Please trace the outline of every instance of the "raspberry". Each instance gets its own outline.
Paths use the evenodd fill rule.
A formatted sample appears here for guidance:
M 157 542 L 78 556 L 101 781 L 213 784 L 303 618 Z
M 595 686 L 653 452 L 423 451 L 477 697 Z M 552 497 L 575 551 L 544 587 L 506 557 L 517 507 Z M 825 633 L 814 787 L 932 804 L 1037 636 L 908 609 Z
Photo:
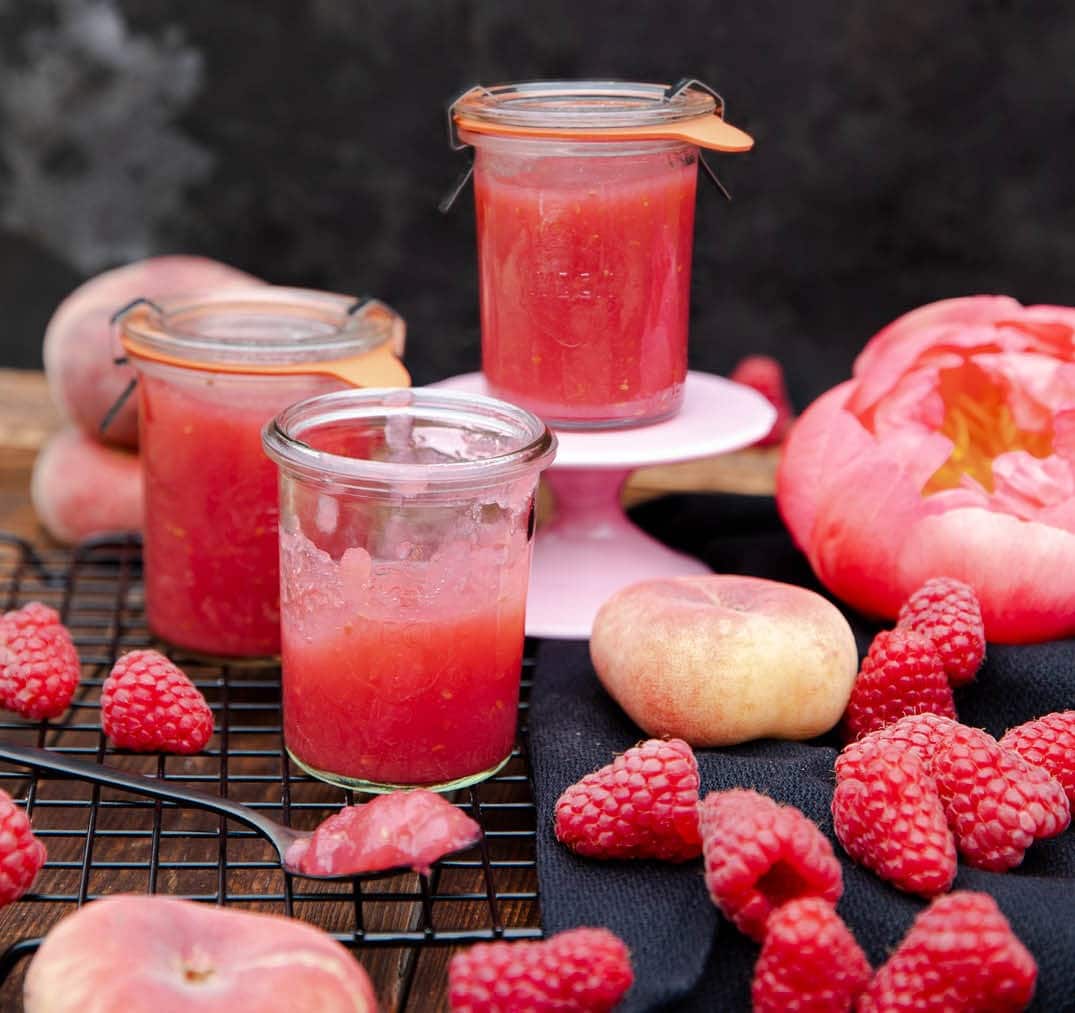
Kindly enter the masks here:
M 24 810 L 16 805 L 8 794 L 0 788 L 0 905 L 5 905 L 18 899 L 29 889 L 46 859 L 45 845 L 34 836 L 29 820 Z
M 1008 730 L 999 742 L 1001 747 L 1016 752 L 1029 762 L 1046 770 L 1062 785 L 1071 805 L 1075 805 L 1075 709 L 1061 712 L 1055 712 Z
M 617 936 L 604 928 L 579 928 L 557 934 L 546 941 L 534 942 L 477 944 L 452 958 L 449 968 L 450 1007 L 453 1013 L 514 1013 L 521 1010 L 543 1013 L 549 1011 L 604 1013 L 613 1009 L 634 982 L 627 948 Z
M 941 577 L 928 580 L 910 596 L 899 611 L 898 626 L 915 630 L 929 637 L 938 651 L 945 671 L 952 686 L 958 686 L 971 682 L 983 662 L 986 646 L 984 626 L 979 601 L 973 589 L 966 583 L 950 578 Z
M 80 677 L 80 662 L 73 640 L 54 610 L 38 602 L 32 602 L 20 609 L 5 613 L 0 619 L 0 704 L 24 717 L 36 720 L 56 717 L 67 709 L 78 685 Z
M 924 713 L 904 717 L 895 722 L 862 737 L 858 743 L 883 742 L 897 743 L 904 749 L 913 749 L 922 759 L 926 773 L 932 775 L 932 759 L 941 744 L 958 724 L 955 720 L 938 714 Z M 854 748 L 857 743 L 851 743 L 836 759 L 836 773 L 838 779 L 854 765 L 861 754 Z
M 757 446 L 777 445 L 783 441 L 794 420 L 794 412 L 788 396 L 783 370 L 779 362 L 772 357 L 760 355 L 753 355 L 742 358 L 731 374 L 730 379 L 756 390 L 768 400 L 776 410 L 776 418 L 768 434 L 758 441 Z
M 768 920 L 764 942 L 754 972 L 752 995 L 754 1013 L 845 1013 L 870 980 L 872 970 L 862 950 L 831 904 L 815 896 L 791 901 L 773 911 Z
M 185 754 L 196 753 L 204 748 L 214 730 L 212 713 L 203 696 L 182 671 L 160 653 L 152 650 L 137 650 L 119 658 L 103 686 L 101 701 L 102 729 L 117 747 L 138 751 L 158 751 Z
M 1002 748 L 992 736 L 981 730 L 958 725 L 936 752 L 932 766 L 939 793 L 959 851 L 971 866 L 992 871 L 1002 871 L 1020 864 L 1027 848 L 1037 839 L 1052 837 L 1062 832 L 1070 823 L 1070 807 L 1062 786 L 1044 770 L 1029 763 L 1016 753 Z
M 844 716 L 845 738 L 854 739 L 881 728 L 909 714 L 931 713 L 956 718 L 952 691 L 937 652 L 927 637 L 910 630 L 898 629 L 880 632 L 872 642 L 855 681 Z
M 830 844 L 817 826 L 795 807 L 778 805 L 773 799 L 751 790 L 739 789 L 709 794 L 701 804 L 699 815 L 705 862 L 705 881 L 715 905 L 744 933 L 759 942 L 764 938 L 765 924 L 772 910 L 793 899 L 816 896 L 835 904 L 843 891 L 842 871 Z
M 56 610 L 38 601 L 32 601 L 18 609 L 5 613 L 0 619 L 0 626 L 9 630 L 18 629 L 25 633 L 36 632 L 48 627 L 62 625 L 60 616 Z
M 698 801 L 699 777 L 697 764 L 691 748 L 685 741 L 650 739 L 626 751 L 609 764 L 567 788 L 555 805 L 555 832 L 558 839 L 575 852 L 588 857 L 608 859 L 651 858 L 682 863 L 701 854 L 701 842 L 698 827 Z
M 901 1010 L 943 1013 L 1012 1013 L 1025 1009 L 1033 995 L 1038 971 L 1033 957 L 1018 939 L 993 899 L 985 893 L 958 891 L 934 900 L 915 920 L 901 944 L 877 973 L 859 1000 L 859 1013 L 889 1013 Z
M 936 786 L 919 753 L 898 741 L 884 740 L 885 729 L 848 746 L 837 762 L 837 784 L 831 805 L 836 835 L 851 858 L 902 890 L 929 897 L 949 890 L 957 871 L 956 848 Z

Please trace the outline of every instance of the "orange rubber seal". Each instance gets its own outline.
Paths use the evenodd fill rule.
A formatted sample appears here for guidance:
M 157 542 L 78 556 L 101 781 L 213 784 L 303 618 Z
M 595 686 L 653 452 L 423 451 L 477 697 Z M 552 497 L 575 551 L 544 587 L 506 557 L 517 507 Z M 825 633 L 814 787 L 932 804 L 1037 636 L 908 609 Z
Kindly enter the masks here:
M 119 318 L 119 340 L 126 354 L 133 359 L 202 372 L 244 375 L 282 376 L 297 375 L 318 375 L 336 378 L 353 387 L 409 387 L 411 381 L 409 373 L 396 355 L 396 350 L 403 346 L 403 321 L 386 306 L 371 300 L 362 307 L 362 314 L 369 320 L 379 320 L 392 331 L 390 336 L 374 347 L 352 356 L 331 360 L 314 360 L 280 364 L 251 362 L 235 362 L 193 359 L 171 354 L 149 346 L 130 333 L 132 329 L 154 331 L 153 317 L 156 307 L 143 303 L 132 307 Z
M 627 127 L 591 128 L 587 129 L 507 125 L 480 120 L 456 114 L 454 120 L 457 129 L 475 134 L 500 136 L 591 141 L 623 141 L 641 139 L 684 141 L 705 149 L 726 152 L 742 152 L 750 150 L 754 144 L 753 138 L 742 130 L 726 122 L 720 115 L 712 114 L 666 123 Z

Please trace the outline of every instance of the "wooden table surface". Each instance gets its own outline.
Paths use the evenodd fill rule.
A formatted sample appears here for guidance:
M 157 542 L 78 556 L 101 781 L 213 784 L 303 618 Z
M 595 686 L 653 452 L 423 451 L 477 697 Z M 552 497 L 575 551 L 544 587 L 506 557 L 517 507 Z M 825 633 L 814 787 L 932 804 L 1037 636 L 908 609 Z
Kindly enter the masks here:
M 0 369 L 0 530 L 15 533 L 44 549 L 55 547 L 35 519 L 29 496 L 29 479 L 34 458 L 41 445 L 62 423 L 51 403 L 42 373 Z M 777 456 L 774 451 L 750 450 L 718 457 L 636 471 L 624 492 L 625 501 L 631 503 L 676 490 L 718 491 L 762 494 L 771 493 Z M 95 846 L 94 862 L 101 861 L 107 868 L 108 888 L 89 883 L 90 892 L 143 891 L 147 889 L 139 864 L 137 840 L 116 839 L 114 854 L 108 840 Z M 0 914 L 0 954 L 15 940 L 42 934 L 72 905 L 18 904 Z M 420 954 L 408 1009 L 437 1010 L 445 1008 L 444 983 L 449 949 L 437 948 Z M 363 950 L 362 957 L 386 1010 L 398 1008 L 400 982 L 415 952 Z M 95 725 L 79 725 L 79 721 L 95 721 L 99 680 L 91 692 L 73 707 L 72 730 L 63 731 L 65 745 L 77 741 L 80 735 L 93 744 L 99 741 Z M 48 840 L 51 861 L 68 862 L 75 877 L 86 835 L 67 827 Z M 205 841 L 173 833 L 164 842 L 173 850 L 175 862 L 184 862 L 203 853 Z M 536 925 L 539 917 L 534 903 L 508 901 L 504 906 L 505 924 Z M 34 824 L 39 828 L 53 826 L 50 820 L 71 818 L 72 809 L 48 809 L 47 795 L 51 782 L 44 782 L 42 806 L 34 809 Z M 145 811 L 125 813 L 123 808 L 103 811 L 113 832 L 145 823 Z M 199 895 L 206 887 L 178 881 L 179 871 L 161 871 L 164 881 L 156 885 L 159 891 Z M 506 892 L 532 890 L 533 869 L 513 873 L 509 868 L 498 888 Z M 26 960 L 0 993 L 0 1009 L 20 1009 L 17 995 Z M 257 892 L 279 892 L 279 870 L 251 874 Z M 189 812 L 176 814 L 175 829 L 196 829 L 206 823 L 206 815 Z M 313 803 L 336 805 L 327 786 L 307 784 Z M 257 793 L 279 792 L 279 787 L 253 781 L 247 801 L 264 801 Z M 468 907 L 464 904 L 451 906 L 451 916 L 465 929 Z M 83 654 L 83 661 L 93 672 L 91 682 L 108 669 Z M 137 766 L 138 757 L 109 756 L 106 762 Z M 335 929 L 347 932 L 348 910 L 342 909 Z M 205 758 L 206 771 L 218 769 L 220 759 Z M 70 889 L 56 884 L 61 873 L 51 873 L 50 889 Z M 191 758 L 182 768 L 190 772 L 203 758 Z M 257 745 L 258 728 L 250 725 L 250 744 Z M 242 750 L 241 735 L 235 735 L 229 748 Z M 157 760 L 151 757 L 145 771 L 153 774 Z M 394 916 L 400 905 L 384 905 Z M 241 841 L 229 847 L 242 849 L 249 843 Z M 89 717 L 77 717 L 81 705 Z M 216 817 L 209 817 L 209 828 L 216 826 Z M 30 744 L 36 738 L 16 736 Z M 90 634 L 81 643 L 95 643 Z M 120 649 L 141 645 L 122 643 Z M 94 834 L 92 823 L 85 833 Z

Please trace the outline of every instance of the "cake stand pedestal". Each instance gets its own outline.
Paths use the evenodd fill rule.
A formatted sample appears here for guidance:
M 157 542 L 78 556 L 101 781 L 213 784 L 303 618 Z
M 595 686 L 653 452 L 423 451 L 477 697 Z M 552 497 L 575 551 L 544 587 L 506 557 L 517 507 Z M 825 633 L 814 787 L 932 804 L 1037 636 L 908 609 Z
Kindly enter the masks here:
M 632 471 L 640 467 L 710 456 L 747 447 L 768 433 L 776 416 L 773 407 L 756 391 L 718 376 L 690 371 L 687 378 L 682 409 L 672 419 L 639 428 L 584 431 L 557 429 L 559 445 L 554 463 L 542 476 L 556 497 L 556 515 L 538 529 L 535 539 L 525 627 L 528 636 L 574 639 L 588 639 L 595 614 L 603 602 L 618 589 L 644 579 L 706 573 L 710 570 L 696 559 L 673 551 L 645 533 L 628 519 L 620 502 L 621 489 Z M 479 394 L 488 393 L 483 374 L 471 372 L 434 385 Z

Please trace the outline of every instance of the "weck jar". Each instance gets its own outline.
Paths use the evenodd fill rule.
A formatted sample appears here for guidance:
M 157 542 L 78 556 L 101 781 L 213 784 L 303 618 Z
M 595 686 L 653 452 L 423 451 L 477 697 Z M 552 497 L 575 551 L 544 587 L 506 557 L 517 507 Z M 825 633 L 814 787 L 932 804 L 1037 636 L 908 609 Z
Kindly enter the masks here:
M 144 556 L 145 603 L 150 631 L 169 643 L 198 653 L 235 657 L 276 655 L 280 650 L 276 467 L 262 452 L 261 431 L 267 421 L 292 402 L 364 381 L 405 385 L 410 381 L 395 353 L 402 349 L 403 319 L 382 303 L 338 294 L 265 285 L 157 302 L 139 301 L 119 317 L 120 339 L 138 377 L 140 451 L 145 491 Z
M 280 468 L 280 522 L 283 722 L 286 748 L 294 761 L 313 776 L 354 789 L 377 792 L 419 786 L 441 790 L 465 786 L 492 775 L 510 759 L 515 737 L 536 489 L 539 474 L 554 458 L 555 437 L 541 420 L 519 407 L 486 397 L 418 388 L 400 391 L 348 391 L 316 397 L 287 408 L 264 431 L 265 448 Z
M 750 145 L 747 136 L 718 120 L 717 97 L 707 89 L 627 82 L 553 81 L 473 88 L 452 105 L 459 142 L 473 146 L 483 369 L 490 393 L 524 406 L 558 428 L 599 428 L 642 425 L 672 416 L 681 405 L 686 377 L 691 268 L 699 142 L 691 128 L 717 129 L 734 151 Z

